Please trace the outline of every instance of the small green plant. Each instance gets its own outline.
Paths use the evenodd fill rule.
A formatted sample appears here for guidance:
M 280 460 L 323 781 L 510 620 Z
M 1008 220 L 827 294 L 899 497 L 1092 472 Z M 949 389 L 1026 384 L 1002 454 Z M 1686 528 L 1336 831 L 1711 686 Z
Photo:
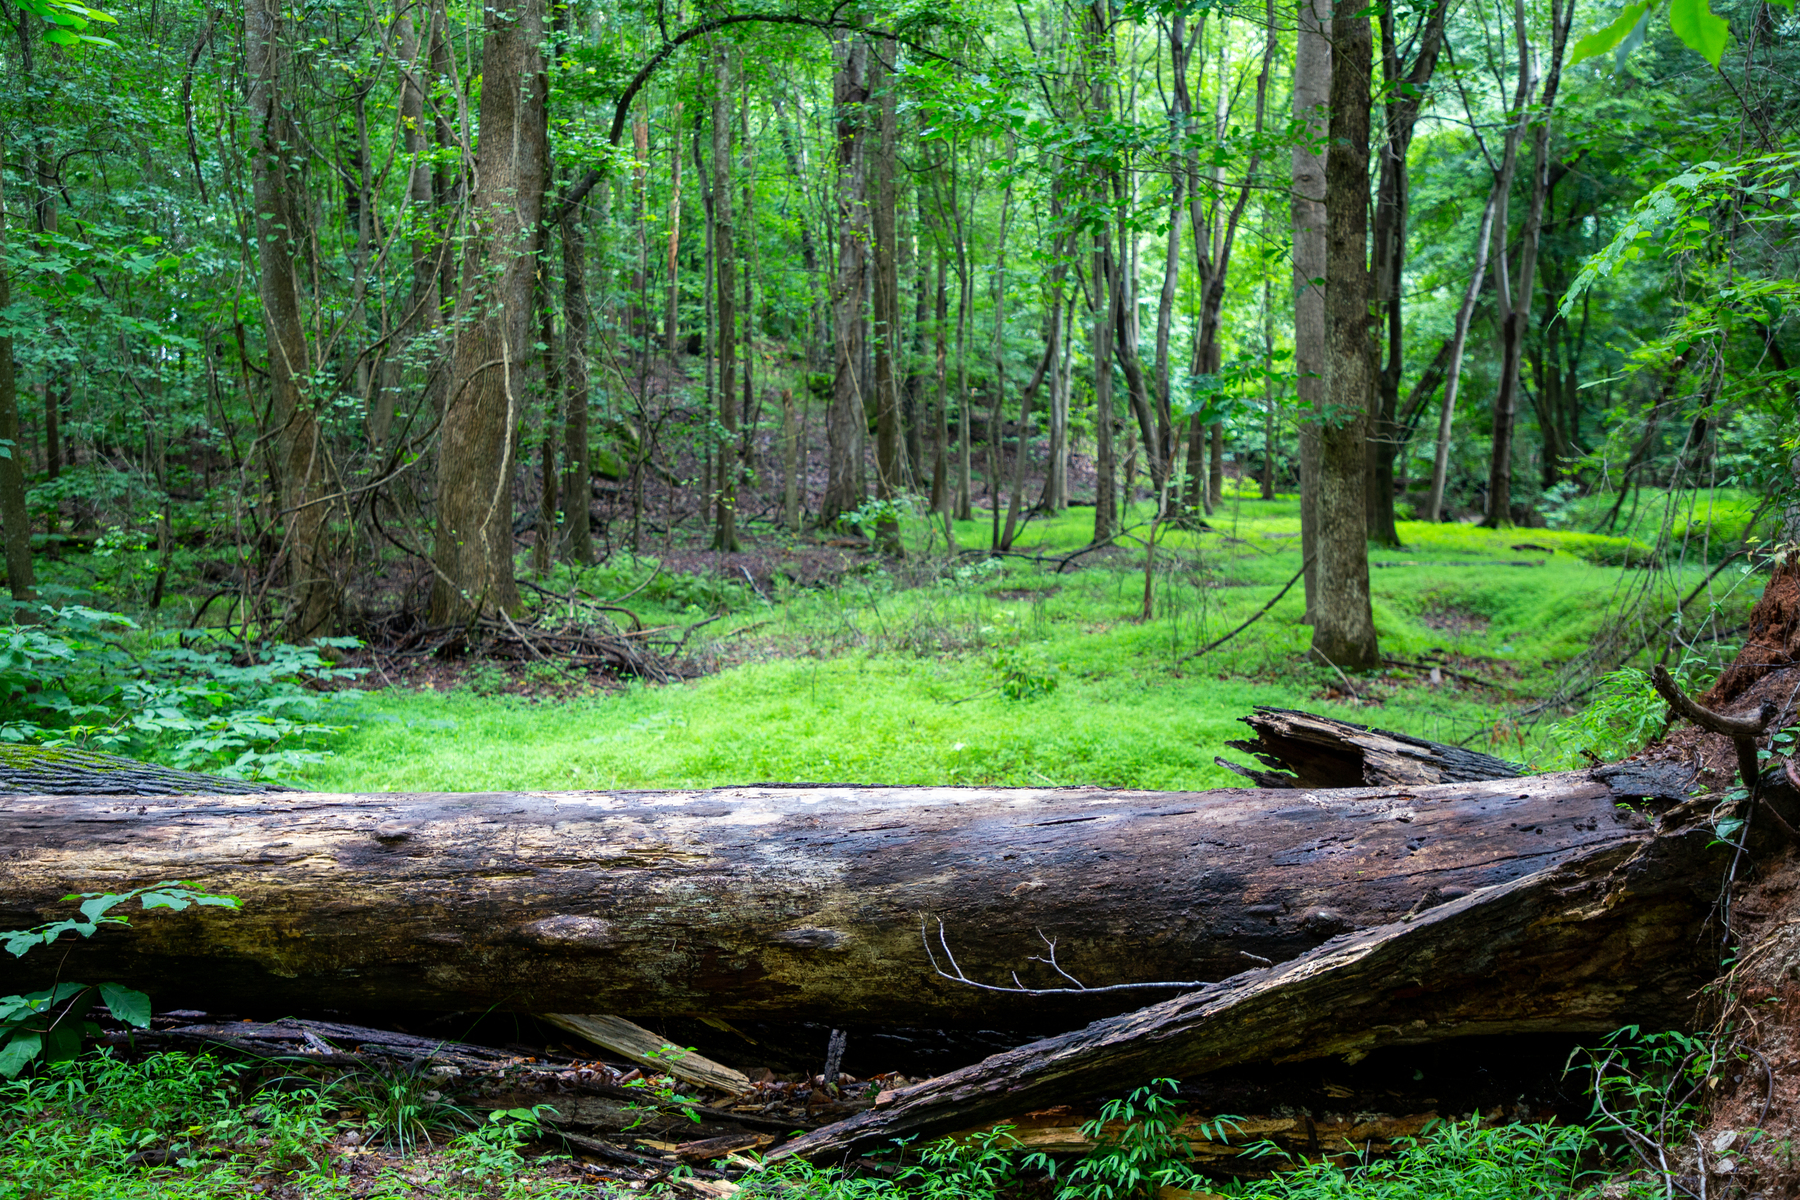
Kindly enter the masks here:
M 1705 1118 L 1708 1087 L 1716 1083 L 1729 1051 L 1722 1040 L 1675 1031 L 1646 1033 L 1634 1024 L 1615 1031 L 1598 1047 L 1579 1050 L 1570 1058 L 1570 1069 L 1586 1071 L 1595 1132 L 1620 1137 L 1652 1176 L 1663 1181 L 1668 1195 L 1674 1195 L 1675 1159 L 1692 1140 Z
M 1633 667 L 1609 673 L 1600 680 L 1594 699 L 1577 714 L 1553 725 L 1552 733 L 1559 743 L 1576 754 L 1602 761 L 1617 761 L 1640 749 L 1660 731 L 1666 719 L 1667 706 L 1651 684 L 1647 672 Z
M 1178 1133 L 1180 1103 L 1178 1081 L 1162 1077 L 1124 1097 L 1106 1102 L 1099 1117 L 1082 1125 L 1082 1131 L 1095 1147 L 1068 1171 L 1056 1200 L 1128 1200 L 1135 1197 L 1153 1197 L 1161 1187 L 1198 1188 L 1203 1180 L 1187 1164 L 1190 1134 Z M 1192 1129 L 1192 1138 L 1223 1143 L 1239 1129 L 1237 1117 L 1219 1116 Z M 1056 1163 L 1046 1155 L 1036 1153 L 1024 1163 L 1055 1177 Z M 1123 1125 L 1114 1133 L 1108 1127 Z
M 346 1074 L 332 1085 L 331 1092 L 339 1104 L 360 1114 L 368 1142 L 402 1156 L 415 1152 L 421 1145 L 435 1145 L 434 1137 L 460 1131 L 478 1122 L 469 1110 L 448 1100 L 441 1089 L 444 1082 L 426 1056 L 392 1067 L 372 1067 Z
M 1059 683 L 1056 665 L 1045 662 L 1041 652 L 1014 645 L 1007 645 L 994 649 L 989 659 L 989 667 L 1002 697 L 1009 700 L 1022 700 L 1049 695 L 1055 692 Z
M 115 1018 L 140 1029 L 149 1026 L 152 1007 L 146 994 L 113 982 L 94 985 L 62 980 L 49 989 L 0 997 L 0 1077 L 13 1080 L 27 1065 L 40 1058 L 51 1064 L 67 1061 L 78 1053 L 84 1038 L 98 1034 L 98 1026 L 86 1018 L 96 999 L 104 1003 Z M 129 919 L 112 911 L 136 899 L 144 910 L 163 908 L 180 911 L 194 905 L 240 908 L 237 897 L 204 893 L 185 881 L 168 881 L 122 893 L 80 893 L 63 897 L 64 902 L 81 900 L 80 916 L 54 921 L 29 929 L 0 932 L 6 950 L 18 958 L 36 947 L 53 943 L 66 932 L 89 938 L 103 926 L 130 927 Z

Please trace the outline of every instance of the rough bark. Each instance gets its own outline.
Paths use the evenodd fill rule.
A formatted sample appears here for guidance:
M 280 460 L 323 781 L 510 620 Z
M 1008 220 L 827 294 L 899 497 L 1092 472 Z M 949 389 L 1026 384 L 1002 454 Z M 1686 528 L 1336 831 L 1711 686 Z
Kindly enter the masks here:
M 564 438 L 563 516 L 565 527 L 562 550 L 567 561 L 583 565 L 593 562 L 594 549 L 591 525 L 592 483 L 590 449 L 590 381 L 587 356 L 590 323 L 586 275 L 585 235 L 581 225 L 582 210 L 579 206 L 561 222 L 560 233 L 563 274 L 564 334 L 563 338 Z
M 1328 342 L 1326 379 L 1329 408 L 1320 424 L 1319 483 L 1317 497 L 1317 602 L 1311 606 L 1314 623 L 1310 655 L 1341 670 L 1368 670 L 1381 664 L 1369 585 L 1366 496 L 1369 413 L 1374 394 L 1369 305 L 1370 287 L 1367 253 L 1368 169 L 1371 107 L 1372 37 L 1368 15 L 1351 11 L 1334 16 L 1329 133 L 1332 147 L 1326 168 L 1326 311 Z
M 542 0 L 519 0 L 516 8 L 486 10 L 476 179 L 457 318 L 451 377 L 440 434 L 438 516 L 430 620 L 435 624 L 465 624 L 481 614 L 512 610 L 520 603 L 513 567 L 511 486 L 518 428 L 535 334 L 533 302 L 540 228 L 549 164 Z
M 897 82 L 884 64 L 897 61 L 897 45 L 889 38 L 872 57 L 869 78 L 876 135 L 872 166 L 872 192 L 870 210 L 872 245 L 872 316 L 871 329 L 876 430 L 876 496 L 882 501 L 895 502 L 903 486 L 901 407 L 896 359 L 901 335 L 899 296 L 896 171 L 898 148 Z M 901 551 L 898 517 L 886 512 L 876 523 L 876 539 L 883 553 L 897 556 Z
M 834 91 L 837 180 L 838 270 L 831 289 L 834 384 L 826 419 L 827 449 L 827 483 L 818 520 L 827 526 L 862 504 L 866 493 L 862 463 L 862 448 L 866 422 L 862 365 L 865 345 L 864 296 L 867 287 L 869 224 L 864 157 L 869 90 L 867 45 L 860 37 L 844 33 L 834 43 L 835 68 Z
M 1330 88 L 1333 52 L 1325 31 L 1330 19 L 1330 0 L 1299 0 L 1297 7 L 1298 30 L 1293 89 L 1293 119 L 1311 135 L 1310 140 L 1296 140 L 1291 155 L 1291 209 L 1293 229 L 1295 384 L 1301 411 L 1299 450 L 1302 554 L 1306 603 L 1303 623 L 1314 624 L 1319 604 L 1317 504 L 1318 497 L 1320 436 L 1318 418 L 1325 405 L 1326 324 L 1323 280 L 1326 274 L 1325 203 L 1325 172 L 1328 160 L 1324 111 Z
M 1342 1055 L 1353 1061 L 1384 1045 L 1425 1043 L 1478 1035 L 1559 1032 L 1603 1034 L 1624 1024 L 1669 1025 L 1692 1021 L 1696 992 L 1717 969 L 1704 950 L 1721 852 L 1705 822 L 1673 834 L 1595 848 L 1551 868 L 1450 901 L 1416 916 L 1335 939 L 1290 963 L 1247 972 L 1161 1003 L 991 1057 L 977 1064 L 878 1098 L 874 1109 L 788 1142 L 775 1155 L 824 1160 L 900 1138 L 930 1137 L 1164 1076 L 1188 1079 L 1249 1062 L 1285 1062 Z
M 741 788 L 710 792 L 216 797 L 15 797 L 0 812 L 0 927 L 29 927 L 62 909 L 61 896 L 179 878 L 245 899 L 242 912 L 177 914 L 117 937 L 104 933 L 24 971 L 132 980 L 164 1005 L 603 1012 L 642 1020 L 684 1014 L 951 1026 L 1017 1018 L 1019 997 L 953 984 L 935 975 L 920 938 L 925 919 L 942 962 L 934 913 L 959 964 L 975 979 L 1054 984 L 1038 933 L 1057 939 L 1058 963 L 1091 986 L 1158 980 L 1220 980 L 1252 961 L 1287 961 L 1346 931 L 1379 925 L 1447 897 L 1510 881 L 1592 848 L 1637 841 L 1644 820 L 1616 802 L 1642 794 L 1577 773 L 1484 783 L 1325 792 L 1234 790 L 1171 794 L 1065 790 Z M 1122 1011 L 1159 993 L 1129 990 L 1033 1000 L 1033 1020 L 1072 1023 Z

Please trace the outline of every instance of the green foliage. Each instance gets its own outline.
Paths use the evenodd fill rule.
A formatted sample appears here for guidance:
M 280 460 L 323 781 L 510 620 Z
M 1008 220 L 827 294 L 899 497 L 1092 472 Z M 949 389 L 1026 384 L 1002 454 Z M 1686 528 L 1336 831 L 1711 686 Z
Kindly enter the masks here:
M 1552 736 L 1570 751 L 1567 764 L 1574 767 L 1590 755 L 1598 761 L 1617 761 L 1639 750 L 1660 732 L 1667 720 L 1667 703 L 1656 693 L 1645 670 L 1628 667 L 1603 676 L 1591 700 L 1578 714 L 1553 724 Z
M 1056 1200 L 1135 1200 L 1140 1197 L 1154 1197 L 1162 1187 L 1197 1188 L 1204 1182 L 1184 1160 L 1188 1157 L 1188 1137 L 1176 1135 L 1180 1106 L 1178 1081 L 1162 1077 L 1104 1105 L 1099 1117 L 1081 1126 L 1094 1148 L 1066 1172 Z M 1193 1136 L 1222 1143 L 1238 1130 L 1237 1118 L 1222 1115 L 1200 1125 Z M 1056 1163 L 1046 1155 L 1036 1155 L 1026 1161 L 1055 1177 Z M 1123 1125 L 1116 1133 L 1107 1128 L 1112 1125 Z
M 0 1076 L 11 1080 L 36 1059 L 55 1064 L 75 1058 L 84 1038 L 98 1033 L 98 1027 L 86 1017 L 96 999 L 106 1004 L 114 1018 L 139 1028 L 148 1027 L 152 1013 L 147 995 L 113 982 L 91 985 L 62 980 L 48 989 L 0 997 Z M 205 893 L 182 881 L 168 881 L 122 893 L 80 893 L 64 897 L 65 902 L 81 899 L 80 916 L 51 922 L 29 929 L 0 932 L 7 951 L 18 958 L 37 946 L 52 944 L 65 932 L 89 938 L 103 926 L 129 927 L 129 919 L 112 911 L 135 899 L 145 911 L 162 907 L 179 912 L 193 905 L 239 908 L 242 903 L 235 897 Z
M 1580 1167 L 1582 1156 L 1593 1144 L 1593 1133 L 1581 1126 L 1545 1125 L 1508 1125 L 1484 1130 L 1475 1116 L 1464 1122 L 1442 1122 L 1418 1138 L 1400 1139 L 1398 1152 L 1387 1158 L 1365 1160 L 1354 1146 L 1344 1147 L 1349 1164 L 1328 1158 L 1300 1164 L 1265 1181 L 1236 1186 L 1227 1193 L 1245 1200 L 1451 1200 L 1555 1200 L 1576 1194 L 1586 1173 Z
M 350 678 L 362 670 L 334 666 L 322 652 L 358 645 L 353 638 L 320 638 L 307 648 L 280 644 L 253 651 L 232 650 L 195 633 L 193 644 L 132 646 L 140 627 L 127 616 L 76 606 L 41 606 L 37 621 L 0 626 L 0 740 L 99 749 L 191 769 L 210 769 L 231 778 L 272 778 L 323 758 L 322 740 L 344 729 L 315 719 L 331 698 L 304 685 Z

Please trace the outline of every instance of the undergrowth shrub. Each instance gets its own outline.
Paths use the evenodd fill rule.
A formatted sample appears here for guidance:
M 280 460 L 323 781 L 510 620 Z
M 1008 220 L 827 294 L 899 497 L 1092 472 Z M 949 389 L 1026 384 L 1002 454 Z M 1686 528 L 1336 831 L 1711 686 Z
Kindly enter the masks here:
M 220 643 L 195 630 L 190 645 L 154 645 L 130 617 L 79 606 L 43 606 L 35 611 L 36 621 L 0 625 L 0 741 L 102 750 L 188 769 L 206 769 L 231 778 L 262 779 L 323 759 L 322 740 L 345 730 L 318 719 L 332 698 L 306 685 L 358 676 L 361 669 L 336 667 L 321 652 L 357 646 L 353 638 L 318 638 L 307 646 L 278 644 L 251 651 Z

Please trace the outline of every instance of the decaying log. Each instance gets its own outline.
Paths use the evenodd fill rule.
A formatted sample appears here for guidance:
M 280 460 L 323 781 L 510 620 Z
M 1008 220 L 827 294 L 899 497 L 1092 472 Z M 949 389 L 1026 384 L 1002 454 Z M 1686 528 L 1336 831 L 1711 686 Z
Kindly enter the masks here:
M 1037 1110 L 1159 1075 L 1190 1079 L 1245 1062 L 1283 1062 L 1342 1055 L 1352 1061 L 1379 1046 L 1487 1034 L 1609 1031 L 1629 1022 L 1661 1027 L 1693 1020 L 1696 992 L 1716 971 L 1705 930 L 1716 895 L 1723 855 L 1709 826 L 1697 822 L 1636 844 L 1593 848 L 1547 870 L 1459 898 L 1414 918 L 1343 936 L 1285 965 L 1256 970 L 1077 1031 L 998 1054 L 965 1069 L 878 1097 L 875 1109 L 788 1142 L 775 1153 L 824 1160 L 907 1137 L 927 1138 Z
M 1259 706 L 1252 715 L 1240 719 L 1257 734 L 1255 740 L 1228 741 L 1227 746 L 1251 754 L 1271 770 L 1259 770 L 1216 757 L 1214 762 L 1266 788 L 1402 787 L 1518 777 L 1520 768 L 1497 757 L 1404 734 L 1382 730 L 1306 712 Z
M 820 1019 L 841 1023 L 949 1025 L 1019 1019 L 1018 998 L 949 983 L 935 975 L 920 943 L 922 915 L 940 914 L 961 967 L 978 980 L 1063 983 L 1033 957 L 1054 937 L 1060 964 L 1087 985 L 1227 978 L 1251 962 L 1286 962 L 1330 938 L 1538 871 L 1577 853 L 1636 844 L 1645 822 L 1617 802 L 1644 794 L 1679 795 L 1678 783 L 1633 775 L 1627 791 L 1582 772 L 1483 783 L 1327 792 L 1240 789 L 1203 792 L 766 787 L 655 793 L 320 795 L 167 798 L 21 797 L 0 810 L 0 928 L 30 926 L 65 911 L 61 896 L 178 878 L 244 898 L 243 910 L 147 914 L 133 925 L 12 965 L 26 987 L 60 977 L 131 980 L 164 1007 L 557 1012 Z M 1116 992 L 1033 1001 L 1030 1020 L 1064 1027 L 1139 1005 L 1154 993 Z
M 155 796 L 253 794 L 294 791 L 285 785 L 238 780 L 170 768 L 110 754 L 67 747 L 55 748 L 31 745 L 0 744 L 0 795 L 30 795 Z

